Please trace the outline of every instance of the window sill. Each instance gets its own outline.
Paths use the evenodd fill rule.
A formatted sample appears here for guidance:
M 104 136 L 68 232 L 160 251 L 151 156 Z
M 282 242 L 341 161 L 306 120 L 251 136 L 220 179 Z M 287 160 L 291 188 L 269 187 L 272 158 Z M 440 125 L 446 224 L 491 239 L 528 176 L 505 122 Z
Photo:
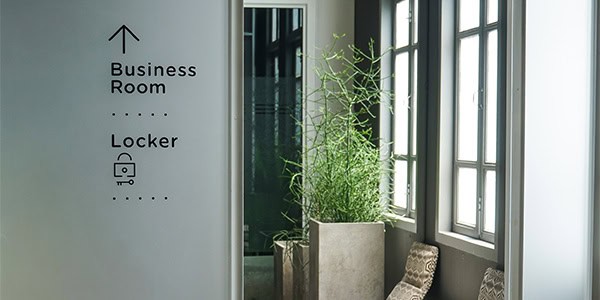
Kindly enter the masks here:
M 415 219 L 410 218 L 408 217 L 400 216 L 398 221 L 394 222 L 393 226 L 394 228 L 398 228 L 412 233 L 416 233 L 416 224 Z
M 473 255 L 490 261 L 497 262 L 497 252 L 494 245 L 488 242 L 463 235 L 454 232 L 444 231 L 436 232 L 436 241 L 439 243 Z

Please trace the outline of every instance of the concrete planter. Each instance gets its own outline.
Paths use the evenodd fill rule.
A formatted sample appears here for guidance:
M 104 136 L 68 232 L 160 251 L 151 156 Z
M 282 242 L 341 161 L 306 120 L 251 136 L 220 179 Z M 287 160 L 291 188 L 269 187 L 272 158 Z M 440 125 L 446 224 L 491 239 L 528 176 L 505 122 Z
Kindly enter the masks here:
M 275 300 L 309 300 L 309 267 L 308 263 L 309 257 L 309 246 L 293 241 L 276 241 L 274 244 L 274 266 L 275 270 L 274 274 L 275 290 Z
M 310 279 L 310 299 L 343 300 L 357 300 L 384 299 L 384 226 L 383 222 L 367 223 L 322 223 L 311 219 L 310 224 L 310 253 L 309 257 Z
M 299 243 L 295 243 L 293 247 L 293 290 L 294 300 L 309 300 L 309 267 L 309 246 L 304 244 Z
M 292 252 L 290 248 L 293 244 L 293 242 L 283 241 L 276 241 L 274 244 L 274 268 L 275 296 L 275 300 L 288 300 L 292 299 L 293 289 L 293 279 L 292 256 Z

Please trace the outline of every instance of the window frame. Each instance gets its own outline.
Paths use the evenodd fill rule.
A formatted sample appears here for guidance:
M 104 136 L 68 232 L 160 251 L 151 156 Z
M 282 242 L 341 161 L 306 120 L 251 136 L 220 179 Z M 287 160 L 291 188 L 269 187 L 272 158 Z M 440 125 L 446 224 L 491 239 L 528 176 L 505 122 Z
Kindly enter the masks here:
M 417 87 L 419 102 L 417 117 L 417 150 L 422 163 L 417 165 L 416 210 L 415 219 L 404 217 L 394 223 L 394 227 L 414 233 L 421 240 L 426 239 L 425 222 L 433 222 L 434 232 L 433 241 L 499 264 L 504 263 L 505 230 L 506 176 L 505 163 L 508 152 L 507 135 L 507 123 L 510 116 L 506 114 L 507 106 L 507 1 L 498 0 L 498 19 L 491 23 L 496 23 L 498 44 L 497 63 L 497 81 L 496 178 L 495 236 L 487 240 L 455 232 L 453 228 L 454 162 L 454 112 L 456 63 L 457 1 L 443 1 L 435 5 L 423 0 L 418 2 L 419 50 L 417 81 Z M 393 99 L 382 94 L 382 105 L 380 109 L 380 119 L 382 159 L 389 159 L 393 151 L 391 143 L 393 139 L 393 117 L 389 109 L 393 104 Z M 395 45 L 395 6 L 398 0 L 384 0 L 381 4 L 382 17 L 381 24 L 381 49 L 392 49 Z M 394 55 L 387 55 L 382 58 L 382 87 L 393 90 L 394 84 L 392 75 L 395 65 Z M 385 194 L 383 201 L 393 204 L 392 194 L 389 189 L 394 183 L 384 179 L 380 188 Z
M 479 0 L 479 15 L 477 27 L 460 30 L 460 10 L 461 0 L 455 0 L 454 22 L 455 26 L 454 33 L 454 72 L 453 127 L 453 135 L 452 212 L 452 231 L 473 238 L 494 244 L 498 226 L 496 224 L 494 233 L 484 231 L 485 213 L 485 187 L 487 172 L 492 171 L 496 172 L 495 203 L 494 218 L 498 219 L 498 214 L 500 190 L 499 159 L 501 152 L 497 150 L 503 145 L 498 131 L 503 126 L 499 106 L 503 103 L 500 92 L 501 88 L 502 69 L 500 65 L 500 56 L 502 55 L 500 39 L 500 14 L 495 22 L 488 23 L 488 0 Z M 464 38 L 478 36 L 478 79 L 477 104 L 478 108 L 477 117 L 477 161 L 458 160 L 459 117 L 459 94 L 460 78 L 459 74 L 460 58 L 460 43 Z M 497 109 L 496 126 L 496 163 L 486 162 L 485 154 L 487 113 L 486 108 L 488 59 L 487 55 L 489 34 L 495 31 L 498 39 L 497 46 L 497 88 L 495 97 Z M 474 227 L 458 222 L 458 184 L 457 180 L 459 168 L 471 168 L 476 170 L 477 178 L 476 218 Z M 498 1 L 498 7 L 502 3 Z
M 498 76 L 502 83 L 497 87 L 498 97 L 497 115 L 500 122 L 497 127 L 496 162 L 496 191 L 495 238 L 493 243 L 452 231 L 453 216 L 454 140 L 454 110 L 455 88 L 454 79 L 456 75 L 455 64 L 455 45 L 457 1 L 443 1 L 429 6 L 428 35 L 428 44 L 427 90 L 427 120 L 426 137 L 427 143 L 426 190 L 432 192 L 426 193 L 427 202 L 435 206 L 434 241 L 438 243 L 476 256 L 503 266 L 505 259 L 505 205 L 507 192 L 506 163 L 509 152 L 507 148 L 507 126 L 511 116 L 507 115 L 507 79 L 507 23 L 508 13 L 507 0 L 499 0 L 498 11 Z
M 419 33 L 419 26 L 418 5 L 415 5 L 419 0 L 392 0 L 392 28 L 391 32 L 392 36 L 391 65 L 392 74 L 396 74 L 396 60 L 398 56 L 404 53 L 408 54 L 408 77 L 409 107 L 407 133 L 407 155 L 395 154 L 395 147 L 391 145 L 391 151 L 394 168 L 397 161 L 405 161 L 407 164 L 407 186 L 403 188 L 407 191 L 406 208 L 396 206 L 396 212 L 405 218 L 412 220 L 416 219 L 417 215 L 417 203 L 418 169 L 419 149 L 416 135 L 419 125 L 415 122 L 412 110 L 414 106 L 418 107 L 417 102 L 418 99 L 413 99 L 413 95 L 418 92 L 418 62 L 421 51 Z M 397 20 L 396 8 L 399 2 L 407 1 L 410 19 L 408 29 L 408 43 L 404 46 L 397 48 L 396 36 Z M 395 143 L 396 119 L 393 113 L 390 119 L 390 140 Z M 391 197 L 391 201 L 395 204 L 394 200 L 398 189 L 395 183 L 396 174 L 394 170 L 394 178 L 392 181 L 394 187 Z M 394 96 L 391 100 L 391 108 L 395 107 L 396 99 L 396 95 L 394 89 Z M 396 76 L 392 76 L 391 85 L 395 89 L 396 80 Z M 417 121 L 419 120 L 417 112 Z M 412 182 L 415 182 L 414 187 Z

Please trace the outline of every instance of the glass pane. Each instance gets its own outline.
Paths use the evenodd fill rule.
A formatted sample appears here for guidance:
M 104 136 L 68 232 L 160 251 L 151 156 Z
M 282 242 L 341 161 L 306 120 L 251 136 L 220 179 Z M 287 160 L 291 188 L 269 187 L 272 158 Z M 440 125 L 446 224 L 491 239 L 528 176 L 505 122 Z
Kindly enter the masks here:
M 292 30 L 294 30 L 298 29 L 300 25 L 299 18 L 299 9 L 293 9 L 292 12 Z
M 495 221 L 496 199 L 496 171 L 486 171 L 485 182 L 484 217 L 484 231 L 491 233 L 495 233 Z
M 412 15 L 413 15 L 412 21 L 413 31 L 413 41 L 415 44 L 418 43 L 418 4 L 419 0 L 414 0 L 414 6 Z
M 477 145 L 478 123 L 478 81 L 479 57 L 478 53 L 479 45 L 479 35 L 468 37 L 460 40 L 459 53 L 459 73 L 458 78 L 459 82 L 458 101 L 458 156 L 458 160 L 477 161 Z
M 459 22 L 459 31 L 462 31 L 476 27 L 479 25 L 480 8 L 479 4 L 480 0 L 459 0 L 460 9 Z
M 409 57 L 408 52 L 397 54 L 395 65 L 395 82 L 394 121 L 394 154 L 407 155 L 408 153 L 408 133 L 409 93 L 409 66 L 408 68 Z
M 408 45 L 409 41 L 409 24 L 410 20 L 409 7 L 409 0 L 404 0 L 396 3 L 396 11 L 395 42 L 396 48 L 404 47 L 404 46 Z
M 498 0 L 487 0 L 487 24 L 492 23 L 498 21 Z
M 274 57 L 273 68 L 273 75 L 274 81 L 276 84 L 279 83 L 279 57 L 275 56 L 277 57 Z
M 412 147 L 411 154 L 416 156 L 417 150 L 417 112 L 418 108 L 417 85 L 417 73 L 418 67 L 417 63 L 418 59 L 418 52 L 419 51 L 415 50 L 413 59 L 414 59 L 413 69 L 412 86 L 411 108 L 412 126 Z
M 486 107 L 486 133 L 485 158 L 486 162 L 492 163 L 496 163 L 497 117 L 497 93 L 498 67 L 497 69 L 498 61 L 498 35 L 496 29 L 488 34 L 487 61 L 487 72 L 486 76 L 487 80 Z
M 300 78 L 302 75 L 302 54 L 301 47 L 297 47 L 295 53 L 296 51 L 295 68 L 295 76 L 296 78 Z
M 272 9 L 271 14 L 271 41 L 276 41 L 278 38 L 279 27 L 278 20 L 278 9 Z
M 412 165 L 412 166 L 411 187 L 411 209 L 414 211 L 416 211 L 416 187 L 417 189 L 416 180 L 417 182 L 416 178 L 417 162 L 413 160 Z
M 457 222 L 461 224 L 474 227 L 476 224 L 477 198 L 477 170 L 472 168 L 459 168 L 457 179 L 456 205 Z
M 407 162 L 402 160 L 396 160 L 395 163 L 394 196 L 394 204 L 402 208 L 407 208 L 407 196 L 408 175 Z

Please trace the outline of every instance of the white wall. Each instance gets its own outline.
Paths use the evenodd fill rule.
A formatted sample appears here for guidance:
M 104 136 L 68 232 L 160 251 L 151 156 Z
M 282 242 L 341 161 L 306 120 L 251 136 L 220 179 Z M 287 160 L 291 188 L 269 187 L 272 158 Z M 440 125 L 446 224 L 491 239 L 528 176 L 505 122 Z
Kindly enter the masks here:
M 0 173 L 0 227 L 1 239 L 0 298 L 8 300 L 103 300 L 228 299 L 230 292 L 230 259 L 229 128 L 229 2 L 220 0 L 108 0 L 104 1 L 88 0 L 1 0 Z M 195 66 L 197 75 L 185 77 L 118 77 L 124 80 L 165 82 L 167 91 L 165 95 L 122 95 L 110 93 L 111 63 L 117 61 L 125 64 Z M 176 148 L 128 149 L 111 147 L 112 133 L 118 136 L 159 135 L 178 137 Z M 117 186 L 112 167 L 118 154 L 127 150 L 138 166 L 134 185 Z M 128 25 L 141 40 L 128 39 L 126 56 L 121 53 L 120 37 L 110 43 L 107 38 L 123 24 Z
M 314 33 L 314 45 L 308 45 L 308 56 L 316 59 L 308 62 L 307 91 L 312 91 L 319 87 L 320 83 L 318 78 L 314 75 L 315 61 L 318 65 L 318 59 L 321 58 L 322 50 L 327 49 L 331 46 L 334 41 L 334 34 L 340 36 L 345 36 L 336 43 L 337 49 L 344 49 L 345 53 L 351 54 L 347 46 L 354 43 L 354 23 L 355 16 L 354 11 L 355 5 L 354 0 L 314 0 L 315 13 L 314 24 L 312 28 L 309 23 L 307 29 L 310 33 Z M 309 114 L 312 112 L 319 112 L 314 107 L 314 103 L 309 102 L 306 106 Z
M 594 11 L 591 0 L 565 1 L 532 0 L 526 2 L 525 112 L 524 163 L 523 267 L 523 299 L 589 299 L 590 269 L 590 248 L 592 171 L 593 166 L 592 139 L 593 107 L 591 81 L 594 61 L 592 57 L 592 19 Z
M 334 34 L 340 35 L 345 34 L 347 43 L 354 43 L 354 4 L 355 6 L 354 0 L 332 0 L 322 1 L 316 0 L 316 24 L 315 28 L 316 32 L 316 44 L 317 48 L 321 48 L 331 44 L 333 35 Z

